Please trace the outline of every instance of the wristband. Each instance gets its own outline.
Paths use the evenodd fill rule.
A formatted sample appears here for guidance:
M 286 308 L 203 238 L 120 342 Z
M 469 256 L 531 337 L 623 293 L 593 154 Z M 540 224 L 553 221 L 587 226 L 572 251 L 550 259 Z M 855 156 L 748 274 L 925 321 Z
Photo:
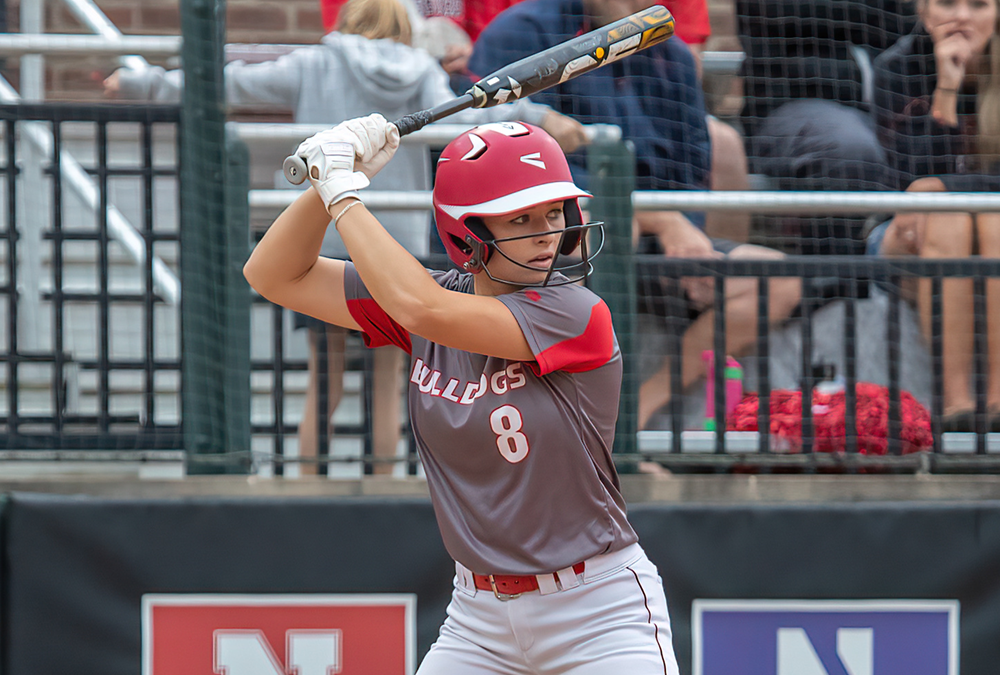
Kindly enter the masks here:
M 363 203 L 359 198 L 342 209 L 339 213 L 334 219 L 334 224 L 335 228 L 337 227 L 341 218 L 353 207 Z M 353 196 L 357 195 L 350 195 Z

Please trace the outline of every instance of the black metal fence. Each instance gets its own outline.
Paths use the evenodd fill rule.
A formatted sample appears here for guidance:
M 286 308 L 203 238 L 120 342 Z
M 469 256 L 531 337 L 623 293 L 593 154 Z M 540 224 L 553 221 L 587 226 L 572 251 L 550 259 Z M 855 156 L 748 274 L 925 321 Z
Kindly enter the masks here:
M 628 364 L 620 437 L 615 443 L 624 464 L 643 458 L 693 470 L 741 470 L 793 466 L 807 470 L 869 470 L 994 471 L 1000 467 L 989 431 L 987 278 L 1000 278 L 1000 260 L 971 259 L 943 261 L 809 256 L 770 260 L 674 260 L 631 253 L 629 178 L 597 184 L 591 209 L 609 223 L 609 247 L 592 283 L 611 305 Z M 185 390 L 182 381 L 184 354 L 180 308 L 158 290 L 155 263 L 163 253 L 181 270 L 180 159 L 177 152 L 181 109 L 170 106 L 90 106 L 42 104 L 0 106 L 4 137 L 0 168 L 5 205 L 0 236 L 4 277 L 0 283 L 4 409 L 0 419 L 0 448 L 11 450 L 150 450 L 187 448 L 182 428 Z M 666 416 L 669 433 L 654 452 L 635 439 L 635 418 L 643 346 L 636 317 L 636 296 L 660 288 L 666 342 L 661 357 L 669 360 L 672 381 L 681 381 L 681 341 L 689 320 L 679 284 L 661 282 L 686 277 L 714 278 L 714 363 L 714 429 L 725 429 L 725 278 L 799 278 L 803 296 L 791 326 L 800 336 L 797 388 L 802 398 L 801 446 L 793 455 L 777 449 L 770 432 L 771 366 L 774 354 L 774 328 L 766 319 L 771 300 L 767 284 L 758 284 L 755 349 L 758 433 L 752 449 L 719 433 L 711 437 L 711 452 L 692 452 L 685 439 L 684 396 L 671 397 Z M 865 455 L 854 432 L 845 433 L 843 453 L 815 453 L 813 391 L 820 378 L 813 354 L 814 314 L 830 301 L 842 303 L 844 428 L 854 431 L 857 421 L 857 371 L 858 321 L 870 289 L 877 284 L 888 297 L 883 348 L 888 396 L 886 454 Z M 942 429 L 943 333 L 942 283 L 949 278 L 971 278 L 974 298 L 974 434 L 962 439 L 965 449 L 950 448 Z M 908 367 L 901 348 L 901 282 L 918 278 L 931 279 L 930 394 L 931 453 L 905 454 L 903 444 L 903 377 Z M 246 363 L 247 372 L 270 373 L 269 414 L 246 418 L 247 436 L 266 440 L 277 475 L 287 460 L 286 440 L 298 430 L 286 394 L 286 373 L 306 371 L 306 360 L 287 355 L 285 310 L 269 309 L 270 353 Z M 319 340 L 317 433 L 323 473 L 332 436 L 354 436 L 362 441 L 360 455 L 350 459 L 372 472 L 370 353 L 354 342 L 346 366 L 363 374 L 357 423 L 330 425 L 325 340 Z M 123 194 L 130 194 L 133 233 L 141 243 L 138 262 L 123 264 L 112 217 L 123 218 L 112 202 Z M 228 447 L 202 453 L 204 461 L 233 461 L 245 469 L 252 465 L 250 447 Z M 66 279 L 71 257 L 80 258 L 80 245 L 90 253 L 87 284 Z M 43 338 L 26 338 L 24 304 L 32 302 Z M 35 296 L 24 293 L 29 258 L 43 274 Z M 139 336 L 137 353 L 115 348 L 125 329 Z M 23 222 L 25 202 L 47 216 L 42 224 Z M 180 279 L 189 294 L 212 280 L 212 276 Z M 92 348 L 79 350 L 71 335 L 90 330 Z M 411 442 L 402 460 L 413 474 L 418 466 Z M 620 163 L 624 154 L 614 151 L 594 160 Z M 124 155 L 114 140 L 124 135 L 130 148 Z M 433 268 L 448 264 L 442 255 L 426 263 Z M 35 160 L 27 161 L 26 143 L 34 143 Z M 83 329 L 70 317 L 92 316 Z M 189 347 L 198 327 L 187 326 Z M 88 391 L 82 403 L 79 391 L 84 380 Z M 24 234 L 31 224 L 37 242 Z M 79 195 L 91 189 L 91 202 Z M 78 185 L 84 175 L 90 188 Z
M 167 158 L 154 158 L 154 129 L 167 128 L 169 134 L 178 133 L 180 109 L 172 106 L 88 106 L 48 104 L 0 106 L 4 135 L 3 161 L 5 222 L 0 230 L 5 276 L 0 292 L 4 308 L 3 336 L 6 342 L 0 358 L 4 364 L 6 405 L 0 420 L 0 447 L 7 449 L 112 449 L 133 450 L 180 449 L 183 445 L 178 415 L 161 410 L 156 390 L 160 376 L 169 372 L 168 380 L 179 381 L 182 358 L 174 336 L 157 326 L 165 318 L 156 311 L 165 305 L 155 286 L 153 261 L 163 247 L 177 249 L 180 234 L 176 222 L 165 225 L 159 221 L 164 211 L 177 211 L 175 188 L 171 204 L 158 203 L 157 180 L 177 184 L 179 163 L 171 142 Z M 113 284 L 111 276 L 115 245 L 109 225 L 110 185 L 121 178 L 129 182 L 126 191 L 135 191 L 140 213 L 134 234 L 141 238 L 143 263 L 130 268 L 135 283 Z M 20 222 L 21 201 L 39 203 L 51 215 L 41 227 L 44 250 L 31 257 L 49 256 L 48 279 L 43 280 L 41 297 L 21 297 L 27 247 L 41 244 L 25 240 L 25 225 L 38 228 L 41 224 Z M 65 277 L 67 248 L 82 243 L 92 257 L 95 280 L 84 288 L 74 288 Z M 34 365 L 48 370 L 49 404 L 38 409 L 25 405 L 22 394 L 23 372 Z M 93 354 L 71 350 L 67 310 L 81 307 L 95 318 L 85 330 L 95 331 Z M 125 320 L 134 331 L 134 318 L 113 320 L 117 309 L 138 310 L 142 353 L 119 355 L 113 347 L 116 331 L 121 331 Z M 94 160 L 87 166 L 66 167 L 67 162 L 77 162 L 65 151 L 67 125 L 78 127 L 89 124 L 94 143 L 86 154 Z M 137 130 L 139 156 L 118 163 L 109 156 L 109 131 L 111 127 Z M 26 345 L 21 304 L 37 303 L 32 309 L 50 320 L 46 338 Z M 94 404 L 73 408 L 73 386 L 91 374 L 95 383 Z M 127 403 L 113 400 L 113 380 L 122 373 L 140 374 Z M 42 184 L 25 182 L 23 164 L 30 142 L 45 179 Z M 68 197 L 70 176 L 79 179 L 84 173 L 91 185 L 75 185 L 79 191 L 97 190 L 91 216 L 84 199 Z M 181 396 L 178 382 L 174 394 Z
M 655 256 L 638 256 L 639 283 L 665 278 L 678 281 L 683 277 L 712 277 L 714 281 L 714 309 L 713 349 L 714 357 L 714 428 L 727 428 L 725 387 L 726 327 L 724 281 L 731 277 L 751 277 L 759 279 L 792 278 L 801 279 L 802 297 L 792 327 L 800 331 L 801 341 L 798 388 L 801 393 L 801 450 L 792 455 L 774 450 L 770 419 L 772 388 L 769 365 L 776 356 L 771 348 L 773 328 L 767 317 L 771 300 L 767 282 L 757 284 L 757 327 L 754 359 L 758 368 L 757 440 L 753 451 L 731 449 L 726 434 L 713 435 L 714 453 L 686 454 L 681 433 L 672 433 L 663 452 L 643 454 L 667 465 L 710 468 L 797 466 L 809 469 L 836 468 L 852 471 L 867 468 L 943 471 L 995 471 L 1000 469 L 1000 447 L 994 447 L 989 432 L 987 401 L 988 350 L 986 280 L 1000 276 L 1000 260 L 975 258 L 944 260 L 834 256 L 796 256 L 778 260 L 670 260 Z M 901 287 L 905 279 L 929 279 L 931 284 L 930 359 L 930 428 L 933 444 L 930 452 L 904 456 L 902 436 L 903 425 L 901 377 L 909 365 L 901 354 Z M 965 448 L 948 448 L 943 435 L 943 324 L 942 283 L 953 278 L 971 279 L 973 291 L 973 329 L 972 380 L 975 405 L 973 430 L 963 436 Z M 888 393 L 887 448 L 885 455 L 865 456 L 858 446 L 857 347 L 864 337 L 858 334 L 859 305 L 875 287 L 887 294 L 884 358 Z M 813 394 L 823 375 L 814 359 L 814 313 L 831 300 L 844 303 L 842 330 L 845 453 L 815 453 Z M 674 293 L 666 299 L 667 349 L 672 381 L 681 381 L 681 336 L 689 323 L 679 283 L 654 285 Z M 673 396 L 669 403 L 670 429 L 684 430 L 683 396 Z
M 267 421 L 256 420 L 251 425 L 252 434 L 270 437 L 271 457 L 276 475 L 283 475 L 286 461 L 286 437 L 297 435 L 299 425 L 287 420 L 286 374 L 292 372 L 307 372 L 309 366 L 305 360 L 287 356 L 286 310 L 256 295 L 255 304 L 269 306 L 271 349 L 266 358 L 253 359 L 251 366 L 253 372 L 269 374 L 272 384 Z M 317 342 L 317 356 L 316 381 L 317 393 L 316 410 L 318 450 L 316 460 L 320 475 L 327 475 L 331 437 L 356 437 L 362 439 L 362 450 L 357 460 L 364 462 L 364 473 L 370 474 L 374 471 L 371 459 L 373 455 L 371 415 L 372 405 L 372 384 L 369 375 L 372 368 L 371 353 L 356 343 L 349 345 L 353 356 L 345 362 L 346 369 L 359 370 L 363 373 L 361 393 L 361 417 L 359 422 L 335 425 L 330 421 L 333 412 L 329 396 L 329 353 L 327 341 L 323 335 Z

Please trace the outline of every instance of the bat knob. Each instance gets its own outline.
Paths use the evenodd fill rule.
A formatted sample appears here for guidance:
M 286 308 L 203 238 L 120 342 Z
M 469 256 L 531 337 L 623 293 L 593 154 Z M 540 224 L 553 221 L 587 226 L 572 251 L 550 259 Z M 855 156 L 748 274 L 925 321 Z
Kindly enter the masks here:
M 283 172 L 286 180 L 295 185 L 300 185 L 307 179 L 307 168 L 305 163 L 300 156 L 287 156 L 283 163 Z

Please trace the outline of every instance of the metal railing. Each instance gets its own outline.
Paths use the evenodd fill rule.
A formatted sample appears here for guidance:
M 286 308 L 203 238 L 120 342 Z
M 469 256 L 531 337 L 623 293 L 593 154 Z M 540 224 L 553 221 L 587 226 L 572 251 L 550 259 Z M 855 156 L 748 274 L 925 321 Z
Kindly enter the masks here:
M 676 191 L 668 192 L 638 191 L 633 193 L 632 202 L 634 211 L 714 211 L 770 214 L 783 213 L 827 215 L 865 212 L 889 214 L 900 212 L 964 212 L 975 213 L 1000 211 L 1000 193 L 956 193 L 826 192 L 822 193 L 751 191 Z M 372 190 L 365 193 L 365 202 L 373 208 L 388 210 L 430 209 L 432 205 L 431 191 L 397 192 Z M 279 210 L 286 208 L 300 194 L 300 190 L 256 189 L 249 192 L 249 203 L 252 209 Z
M 124 56 L 139 55 L 158 58 L 180 55 L 183 38 L 179 36 L 145 35 L 121 35 L 96 6 L 85 0 L 63 0 L 66 4 L 83 23 L 97 34 L 93 35 L 65 34 L 0 34 L 0 55 L 15 56 L 34 54 L 44 54 L 52 56 Z M 743 52 L 721 51 L 708 51 L 701 54 L 703 73 L 710 75 L 735 76 L 745 59 Z M 229 43 L 226 50 L 236 53 L 265 53 L 271 59 L 303 46 L 300 44 L 269 44 L 265 45 Z
M 24 97 L 19 93 L 0 75 L 0 104 L 18 104 L 24 101 L 40 101 L 44 99 L 44 57 L 40 55 L 48 50 L 51 42 L 60 42 L 57 38 L 72 37 L 66 44 L 73 45 L 79 40 L 89 40 L 95 47 L 99 43 L 108 47 L 121 44 L 128 41 L 94 3 L 87 0 L 65 0 L 67 6 L 82 23 L 95 32 L 98 36 L 52 36 L 42 34 L 41 3 L 36 0 L 26 0 L 21 7 L 21 35 L 9 34 L 0 36 L 0 43 L 6 40 L 10 47 L 21 43 L 22 49 L 11 53 L 23 54 L 21 78 Z M 121 243 L 140 269 L 145 265 L 144 249 L 136 227 L 131 224 L 112 203 L 106 205 L 111 236 Z M 66 152 L 59 160 L 66 175 L 67 184 L 83 199 L 85 204 L 96 212 L 99 200 L 96 188 L 73 156 Z M 180 285 L 177 277 L 160 259 L 153 259 L 154 277 L 158 290 L 171 305 L 180 301 Z M 24 129 L 39 158 L 51 158 L 53 139 L 43 127 L 27 124 Z M 119 60 L 122 65 L 138 69 L 147 68 L 148 64 L 142 57 L 129 55 L 128 51 L 111 50 L 105 53 L 126 54 Z M 30 42 L 34 48 L 23 49 Z M 175 38 L 178 50 L 181 41 Z
M 43 54 L 48 57 L 89 56 L 126 56 L 138 54 L 154 58 L 162 58 L 179 55 L 183 39 L 179 36 L 134 35 L 115 37 L 100 35 L 17 33 L 0 34 L 0 55 L 18 57 L 28 55 Z

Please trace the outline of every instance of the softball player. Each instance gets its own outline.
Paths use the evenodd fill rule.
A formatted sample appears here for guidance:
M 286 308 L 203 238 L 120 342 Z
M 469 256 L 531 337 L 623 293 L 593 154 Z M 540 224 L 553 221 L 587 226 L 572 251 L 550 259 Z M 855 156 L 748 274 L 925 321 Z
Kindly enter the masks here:
M 417 675 L 465 675 L 482 673 L 677 674 L 663 584 L 628 522 L 611 453 L 622 372 L 621 358 L 607 305 L 591 291 L 574 283 L 591 271 L 587 231 L 600 224 L 584 224 L 577 198 L 588 194 L 574 186 L 566 160 L 556 142 L 539 128 L 517 123 L 485 124 L 461 135 L 442 151 L 433 196 L 438 229 L 451 259 L 462 271 L 429 271 L 392 239 L 360 201 L 358 192 L 390 160 L 399 142 L 398 130 L 379 115 L 342 123 L 305 141 L 296 152 L 306 160 L 312 186 L 274 222 L 243 270 L 252 287 L 274 302 L 334 324 L 362 331 L 369 346 L 396 344 L 411 354 L 409 413 L 444 543 L 456 562 L 455 590 L 439 636 L 422 663 Z M 319 258 L 320 244 L 331 215 L 354 262 Z

